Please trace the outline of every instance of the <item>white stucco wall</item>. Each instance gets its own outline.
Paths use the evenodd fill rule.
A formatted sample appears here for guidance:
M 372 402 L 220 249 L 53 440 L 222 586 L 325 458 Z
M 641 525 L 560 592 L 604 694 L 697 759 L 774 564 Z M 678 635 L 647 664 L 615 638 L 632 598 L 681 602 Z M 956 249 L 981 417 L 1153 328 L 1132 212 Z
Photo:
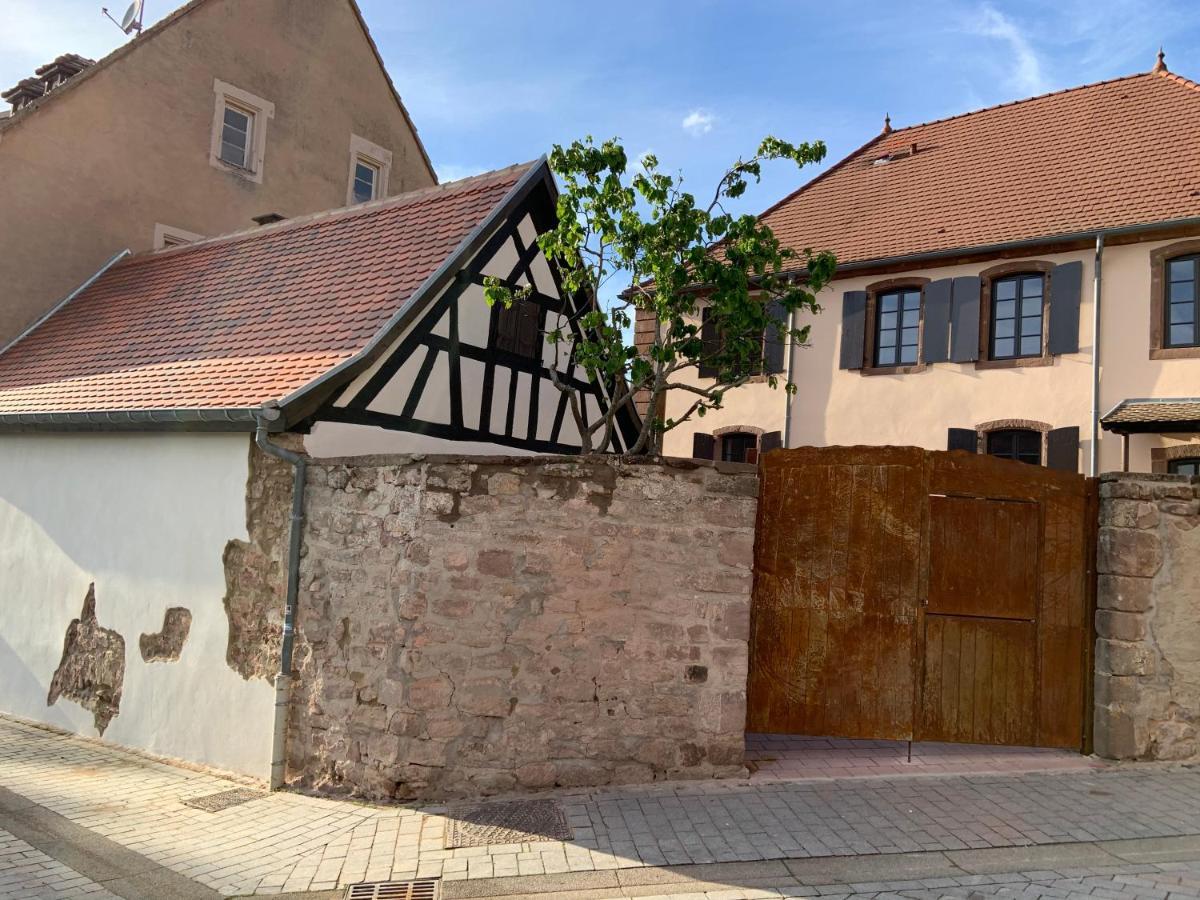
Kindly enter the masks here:
M 125 642 L 125 674 L 120 710 L 103 735 L 106 741 L 261 777 L 269 772 L 273 693 L 266 681 L 246 681 L 225 663 L 228 627 L 223 605 L 225 586 L 222 553 L 229 539 L 246 539 L 245 507 L 249 442 L 247 435 L 149 434 L 121 435 L 0 435 L 0 710 L 94 737 L 93 713 L 65 697 L 47 707 L 48 686 L 62 655 L 66 629 L 80 613 L 89 583 L 94 582 L 98 623 L 121 634 Z M 191 630 L 178 661 L 145 663 L 139 651 L 139 635 L 161 631 L 165 611 L 175 605 L 192 613 Z

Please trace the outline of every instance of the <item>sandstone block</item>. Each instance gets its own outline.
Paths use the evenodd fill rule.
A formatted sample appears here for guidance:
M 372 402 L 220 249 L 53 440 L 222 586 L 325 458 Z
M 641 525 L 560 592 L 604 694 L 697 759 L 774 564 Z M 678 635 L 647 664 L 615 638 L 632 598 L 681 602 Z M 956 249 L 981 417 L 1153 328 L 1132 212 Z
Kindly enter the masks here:
M 513 555 L 510 551 L 502 550 L 483 550 L 477 555 L 476 568 L 481 574 L 504 578 L 511 578 L 515 568 Z
M 1097 706 L 1095 711 L 1094 732 L 1094 744 L 1096 755 L 1110 759 L 1137 759 L 1143 757 L 1145 750 L 1145 743 L 1139 741 L 1134 718 L 1131 714 L 1123 710 Z
M 1096 669 L 1098 673 L 1121 676 L 1128 675 L 1145 675 L 1154 674 L 1156 667 L 1155 655 L 1152 649 L 1142 644 L 1100 638 L 1096 643 Z
M 464 681 L 455 693 L 454 704 L 462 712 L 475 715 L 494 717 L 508 717 L 511 707 L 510 693 L 507 688 L 490 679 L 474 679 Z
M 1101 609 L 1110 609 L 1131 612 L 1145 612 L 1151 608 L 1153 600 L 1153 580 L 1145 578 L 1114 575 L 1100 575 L 1098 579 L 1097 606 Z
M 411 708 L 419 710 L 431 710 L 442 709 L 448 706 L 455 689 L 449 679 L 443 676 L 434 676 L 415 680 L 409 685 L 408 704 Z
M 1098 568 L 1101 573 L 1130 576 L 1151 577 L 1157 573 L 1162 564 L 1163 554 L 1160 538 L 1153 532 L 1126 528 L 1102 527 L 1099 534 L 1099 551 Z
M 1102 609 L 1097 611 L 1096 618 L 1097 634 L 1102 638 L 1109 638 L 1121 641 L 1134 642 L 1143 640 L 1146 635 L 1146 624 L 1145 617 L 1139 613 Z

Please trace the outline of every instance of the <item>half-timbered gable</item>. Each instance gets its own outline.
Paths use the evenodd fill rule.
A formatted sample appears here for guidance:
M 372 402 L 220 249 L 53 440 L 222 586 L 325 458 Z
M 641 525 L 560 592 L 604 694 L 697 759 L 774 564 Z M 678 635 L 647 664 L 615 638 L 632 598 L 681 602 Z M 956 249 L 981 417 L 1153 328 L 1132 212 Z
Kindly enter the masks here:
M 381 451 L 431 446 L 429 438 L 532 452 L 572 453 L 581 447 L 579 428 L 568 407 L 568 396 L 553 379 L 578 391 L 584 424 L 595 423 L 607 405 L 606 391 L 575 365 L 568 341 L 555 346 L 544 335 L 559 326 L 578 336 L 574 320 L 589 298 L 566 296 L 558 270 L 540 250 L 536 237 L 555 220 L 554 182 L 544 165 L 534 169 L 511 210 L 503 210 L 480 237 L 479 248 L 462 263 L 443 290 L 415 312 L 410 325 L 388 343 L 375 360 L 312 416 L 312 445 L 323 455 L 336 455 L 339 444 L 367 444 Z M 522 294 L 510 307 L 486 304 L 483 281 L 492 276 Z M 609 450 L 624 450 L 633 439 L 634 423 L 630 416 L 621 416 Z M 420 443 L 402 435 L 421 436 Z

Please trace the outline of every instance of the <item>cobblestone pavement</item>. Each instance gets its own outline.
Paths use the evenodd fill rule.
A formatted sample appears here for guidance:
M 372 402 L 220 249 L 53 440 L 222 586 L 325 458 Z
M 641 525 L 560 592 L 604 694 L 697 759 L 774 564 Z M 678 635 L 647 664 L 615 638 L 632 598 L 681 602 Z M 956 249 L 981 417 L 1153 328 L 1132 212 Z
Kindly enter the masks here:
M 230 781 L 0 717 L 0 785 L 165 867 L 225 894 L 275 893 L 327 889 L 364 880 L 441 876 L 445 882 L 506 876 L 605 871 L 667 865 L 963 850 L 1200 834 L 1200 771 L 1160 766 L 1120 767 L 1084 773 L 884 778 L 857 781 L 705 782 L 556 794 L 575 830 L 574 839 L 443 850 L 447 808 L 375 807 L 285 793 L 269 795 L 214 813 L 186 806 L 181 801 L 237 787 Z
M 102 887 L 0 828 L 0 898 L 46 898 L 50 900 L 68 900 L 85 897 L 95 900 L 117 900 L 114 896 Z

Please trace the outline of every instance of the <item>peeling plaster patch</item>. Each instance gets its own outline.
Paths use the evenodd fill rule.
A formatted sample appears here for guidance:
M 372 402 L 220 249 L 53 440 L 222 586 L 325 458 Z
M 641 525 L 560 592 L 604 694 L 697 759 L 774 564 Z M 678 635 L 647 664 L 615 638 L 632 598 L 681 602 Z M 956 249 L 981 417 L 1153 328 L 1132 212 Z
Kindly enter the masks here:
M 280 639 L 286 600 L 286 561 L 292 485 L 292 469 L 288 464 L 262 452 L 251 442 L 246 516 L 249 541 L 231 540 L 226 546 L 223 558 L 226 582 L 224 606 L 230 627 L 226 655 L 228 665 L 245 679 L 258 678 L 271 682 L 279 669 Z
M 192 619 L 190 610 L 180 607 L 172 607 L 166 611 L 162 629 L 156 633 L 144 633 L 140 636 L 139 643 L 141 655 L 145 662 L 163 661 L 168 662 L 178 660 L 189 633 Z
M 80 618 L 71 621 L 66 633 L 62 658 L 52 678 L 47 699 L 47 706 L 53 706 L 61 695 L 73 700 L 93 712 L 95 726 L 101 735 L 119 711 L 125 664 L 125 641 L 116 631 L 99 626 L 95 608 L 94 582 L 88 588 Z

